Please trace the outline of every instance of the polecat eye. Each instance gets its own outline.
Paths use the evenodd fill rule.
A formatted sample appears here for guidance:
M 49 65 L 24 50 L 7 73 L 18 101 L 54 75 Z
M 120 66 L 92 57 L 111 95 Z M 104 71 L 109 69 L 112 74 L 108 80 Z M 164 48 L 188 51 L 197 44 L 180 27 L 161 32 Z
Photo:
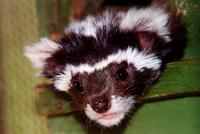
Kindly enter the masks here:
M 121 69 L 117 70 L 116 79 L 118 80 L 122 80 L 122 81 L 127 79 L 128 75 L 127 71 L 123 68 L 119 68 Z
M 78 92 L 83 93 L 84 90 L 83 87 L 82 83 L 78 81 L 75 81 L 73 84 L 74 89 Z

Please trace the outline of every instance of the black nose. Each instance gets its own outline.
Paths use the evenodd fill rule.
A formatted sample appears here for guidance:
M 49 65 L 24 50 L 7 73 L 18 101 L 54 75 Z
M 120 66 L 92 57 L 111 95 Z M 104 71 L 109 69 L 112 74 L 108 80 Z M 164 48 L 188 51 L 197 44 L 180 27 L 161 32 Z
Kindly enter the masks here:
M 92 101 L 92 106 L 93 110 L 99 113 L 103 113 L 110 109 L 111 105 L 109 100 L 105 99 L 96 99 Z

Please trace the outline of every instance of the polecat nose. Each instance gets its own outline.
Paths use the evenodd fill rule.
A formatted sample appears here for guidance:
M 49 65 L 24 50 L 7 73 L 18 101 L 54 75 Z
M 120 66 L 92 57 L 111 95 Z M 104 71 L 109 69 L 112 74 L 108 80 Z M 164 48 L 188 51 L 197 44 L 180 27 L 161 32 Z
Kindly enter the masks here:
M 93 99 L 92 106 L 93 110 L 99 113 L 103 113 L 110 109 L 111 105 L 110 101 L 106 99 L 95 99 L 94 101 Z

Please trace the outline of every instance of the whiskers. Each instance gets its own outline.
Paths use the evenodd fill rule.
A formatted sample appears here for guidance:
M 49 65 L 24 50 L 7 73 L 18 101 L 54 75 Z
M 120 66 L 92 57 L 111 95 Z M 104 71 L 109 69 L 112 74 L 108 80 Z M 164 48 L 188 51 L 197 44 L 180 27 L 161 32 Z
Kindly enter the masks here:
M 124 93 L 123 91 L 123 95 L 124 95 L 128 97 L 134 95 L 134 92 L 135 94 L 137 87 L 136 89 L 134 85 L 132 85 L 125 89 Z

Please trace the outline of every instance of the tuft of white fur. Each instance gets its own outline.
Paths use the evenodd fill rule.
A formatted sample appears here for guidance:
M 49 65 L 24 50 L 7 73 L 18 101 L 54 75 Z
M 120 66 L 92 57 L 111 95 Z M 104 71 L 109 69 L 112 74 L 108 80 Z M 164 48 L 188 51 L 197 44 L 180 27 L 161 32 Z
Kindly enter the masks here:
M 74 22 L 67 28 L 65 29 L 65 33 L 71 32 L 71 31 L 77 34 L 88 36 L 92 36 L 96 38 L 96 30 L 95 26 L 96 18 L 92 16 L 88 16 L 84 21 L 80 21 Z
M 107 32 L 112 26 L 112 25 L 116 25 L 117 22 L 116 19 L 118 16 L 114 17 L 112 12 L 106 11 L 102 14 L 102 16 L 95 17 L 91 16 L 87 16 L 85 20 L 81 21 L 76 21 L 70 24 L 68 28 L 65 29 L 65 33 L 73 32 L 77 34 L 87 36 L 91 36 L 95 38 L 97 38 L 97 30 L 100 29 L 106 28 Z
M 95 25 L 96 29 L 100 29 L 99 28 L 101 29 L 106 28 L 107 31 L 109 31 L 109 30 L 112 26 L 117 24 L 117 20 L 116 22 L 117 17 L 118 16 L 114 17 L 113 13 L 109 11 L 105 11 L 102 15 L 102 16 L 96 19 L 96 21 Z
M 114 17 L 112 12 L 106 11 L 101 15 L 103 16 L 93 17 L 95 16 L 90 16 L 90 15 L 86 17 L 86 19 L 82 21 L 78 21 L 74 22 L 73 23 L 69 25 L 69 27 L 65 29 L 65 33 L 72 32 L 76 33 L 77 34 L 87 36 L 91 36 L 95 38 L 97 38 L 97 30 L 100 29 L 106 28 L 107 31 L 109 31 L 109 29 L 113 26 L 111 25 L 116 25 L 116 18 L 118 17 Z
M 61 91 L 68 91 L 71 85 L 69 84 L 71 84 L 72 72 L 70 70 L 68 71 L 69 68 L 67 66 L 65 70 L 62 74 L 56 76 L 55 78 L 54 85 L 56 88 L 57 89 Z
M 168 26 L 168 24 L 169 14 L 165 11 L 161 9 L 157 8 L 147 8 L 139 9 L 131 8 L 127 13 L 122 15 L 122 20 L 120 24 L 120 28 L 123 30 L 127 30 L 144 31 L 150 31 L 155 32 L 160 36 L 164 38 L 167 42 L 170 41 L 170 32 Z
M 68 91 L 68 90 L 70 86 L 72 76 L 77 74 L 78 73 L 92 73 L 95 71 L 101 70 L 109 65 L 109 64 L 114 63 L 120 63 L 124 61 L 127 61 L 128 64 L 131 64 L 135 66 L 138 71 L 143 71 L 145 67 L 146 68 L 150 69 L 155 70 L 159 69 L 161 65 L 161 60 L 154 54 L 147 54 L 144 52 L 139 52 L 137 48 L 133 48 L 129 47 L 125 50 L 120 50 L 115 53 L 112 54 L 107 57 L 99 62 L 93 65 L 85 64 L 81 64 L 78 66 L 67 64 L 65 70 L 60 75 L 56 76 L 55 81 L 55 87 L 59 90 L 64 91 Z
M 32 63 L 34 67 L 38 69 L 42 69 L 43 68 L 45 64 L 45 60 L 50 57 L 51 57 L 53 53 L 59 49 L 59 44 L 58 44 L 51 40 L 47 38 L 41 38 L 40 41 L 30 46 L 25 47 L 25 51 L 24 53 L 27 58 L 28 56 L 28 58 Z
M 132 96 L 128 97 L 112 96 L 111 103 L 111 108 L 105 113 L 102 114 L 111 113 L 118 113 L 116 114 L 118 115 L 111 120 L 107 120 L 101 119 L 99 118 L 103 115 L 100 113 L 98 113 L 94 111 L 90 105 L 91 104 L 87 104 L 87 107 L 85 108 L 85 112 L 88 117 L 92 120 L 98 123 L 103 126 L 107 127 L 111 127 L 115 125 L 118 125 L 125 116 L 131 109 L 135 103 L 134 97 Z

